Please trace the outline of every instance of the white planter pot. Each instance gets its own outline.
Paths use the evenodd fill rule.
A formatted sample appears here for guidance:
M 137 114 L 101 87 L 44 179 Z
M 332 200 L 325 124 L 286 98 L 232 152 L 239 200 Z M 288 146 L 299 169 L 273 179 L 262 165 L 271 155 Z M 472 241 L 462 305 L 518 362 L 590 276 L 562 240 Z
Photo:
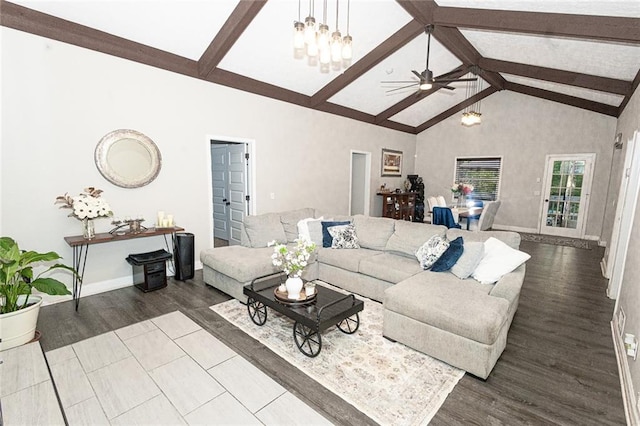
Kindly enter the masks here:
M 33 339 L 35 335 L 37 321 L 40 307 L 43 301 L 42 297 L 34 295 L 30 295 L 28 301 L 34 304 L 24 309 L 9 313 L 4 314 L 0 314 L 0 328 L 1 334 L 0 351 L 1 351 L 25 344 Z M 18 298 L 20 304 L 24 302 L 26 296 L 23 295 Z

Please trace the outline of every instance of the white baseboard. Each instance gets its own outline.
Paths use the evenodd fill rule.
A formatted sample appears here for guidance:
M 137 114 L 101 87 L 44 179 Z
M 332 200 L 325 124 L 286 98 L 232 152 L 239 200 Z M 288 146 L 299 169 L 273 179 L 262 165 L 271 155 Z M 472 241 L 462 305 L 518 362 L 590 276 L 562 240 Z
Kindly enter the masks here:
M 517 232 L 532 233 L 538 233 L 538 232 L 537 228 L 529 228 L 512 226 L 504 225 L 493 225 L 492 228 L 494 230 L 500 230 Z
M 114 290 L 134 285 L 132 275 L 127 276 L 89 284 L 85 283 L 82 287 L 81 298 Z M 43 306 L 59 303 L 72 300 L 72 296 L 52 296 L 45 294 L 37 293 L 43 297 Z M 200 261 L 194 263 L 195 270 L 202 269 L 203 265 Z M 173 273 L 168 270 L 167 276 L 173 276 Z
M 611 322 L 611 328 L 617 362 L 618 366 L 621 388 L 626 419 L 628 425 L 640 425 L 640 412 L 637 403 L 638 403 L 632 380 L 627 357 L 622 336 L 618 334 L 618 325 L 617 316 L 614 315 L 614 318 Z

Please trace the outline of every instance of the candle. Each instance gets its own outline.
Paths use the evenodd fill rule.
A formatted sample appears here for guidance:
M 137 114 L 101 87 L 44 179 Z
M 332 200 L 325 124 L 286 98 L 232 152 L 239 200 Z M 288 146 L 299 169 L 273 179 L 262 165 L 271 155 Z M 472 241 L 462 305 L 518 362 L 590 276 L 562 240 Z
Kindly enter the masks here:
M 165 211 L 158 211 L 157 216 L 157 226 L 161 227 L 163 226 L 164 212 Z
M 168 214 L 167 217 L 168 222 L 168 226 L 170 227 L 174 226 L 173 220 L 173 216 L 172 214 Z
M 166 218 L 164 218 L 162 224 L 163 227 L 169 227 L 169 220 Z

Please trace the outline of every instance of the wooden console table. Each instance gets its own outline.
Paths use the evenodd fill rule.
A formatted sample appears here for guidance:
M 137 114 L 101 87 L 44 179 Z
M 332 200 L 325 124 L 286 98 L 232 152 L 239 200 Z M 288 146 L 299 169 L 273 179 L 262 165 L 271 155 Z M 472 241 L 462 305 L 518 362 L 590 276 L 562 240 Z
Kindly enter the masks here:
M 164 235 L 165 237 L 165 243 L 169 252 L 172 252 L 166 239 L 166 235 L 171 235 L 174 241 L 176 232 L 184 231 L 184 228 L 178 227 L 173 227 L 169 228 L 148 228 L 138 233 L 127 233 L 120 235 L 108 233 L 97 233 L 93 239 L 86 239 L 81 235 L 64 237 L 65 242 L 73 248 L 73 266 L 77 272 L 73 280 L 73 299 L 75 302 L 75 310 L 78 311 L 79 302 L 89 246 L 96 244 L 113 242 L 133 239 Z

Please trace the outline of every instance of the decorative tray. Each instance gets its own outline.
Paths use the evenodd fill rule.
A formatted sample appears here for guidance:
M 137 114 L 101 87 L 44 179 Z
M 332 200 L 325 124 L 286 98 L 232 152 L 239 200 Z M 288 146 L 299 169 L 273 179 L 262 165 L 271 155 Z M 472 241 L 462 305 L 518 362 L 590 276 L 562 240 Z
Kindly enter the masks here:
M 281 292 L 278 287 L 274 287 L 274 293 L 276 300 L 286 305 L 293 306 L 300 306 L 310 304 L 316 300 L 318 292 L 316 288 L 315 292 L 311 295 L 307 296 L 303 288 L 301 291 L 298 299 L 289 299 L 287 291 Z

